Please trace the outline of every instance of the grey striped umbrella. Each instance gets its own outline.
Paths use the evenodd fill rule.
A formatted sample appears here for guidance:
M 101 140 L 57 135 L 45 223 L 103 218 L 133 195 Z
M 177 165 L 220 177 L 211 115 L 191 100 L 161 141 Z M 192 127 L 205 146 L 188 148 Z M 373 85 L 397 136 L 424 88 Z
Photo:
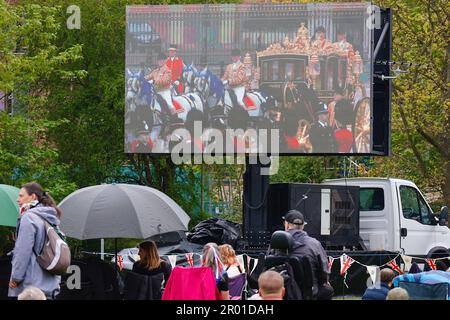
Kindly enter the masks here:
M 152 188 L 138 185 L 120 184 L 107 184 L 89 187 L 78 190 L 66 197 L 59 205 L 62 211 L 61 226 L 62 231 L 69 237 L 82 240 L 105 238 L 129 238 L 144 239 L 154 235 L 170 231 L 187 230 L 190 218 L 183 209 L 164 193 Z

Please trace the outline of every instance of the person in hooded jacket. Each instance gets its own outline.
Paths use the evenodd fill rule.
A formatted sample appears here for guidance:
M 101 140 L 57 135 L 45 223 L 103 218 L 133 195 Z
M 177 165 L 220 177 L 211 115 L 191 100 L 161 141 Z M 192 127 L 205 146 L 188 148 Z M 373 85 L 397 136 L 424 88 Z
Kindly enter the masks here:
M 313 281 L 313 288 L 312 293 L 314 298 L 320 300 L 330 300 L 334 291 L 328 281 L 330 272 L 328 265 L 328 258 L 324 249 L 319 241 L 311 237 L 303 230 L 306 223 L 303 214 L 297 210 L 289 210 L 283 218 L 285 231 L 291 234 L 294 240 L 294 243 L 290 255 L 300 258 L 306 257 L 311 265 Z
M 46 234 L 44 220 L 51 225 L 58 227 L 60 223 L 61 211 L 56 205 L 50 194 L 46 191 L 36 182 L 30 182 L 21 187 L 17 201 L 20 208 L 20 216 L 18 220 L 16 231 L 16 240 L 13 252 L 11 278 L 10 277 L 8 296 L 16 299 L 27 287 L 35 287 L 41 290 L 48 299 L 54 299 L 60 290 L 60 285 L 61 277 L 50 273 L 43 269 L 36 260 L 37 256 L 43 249 Z

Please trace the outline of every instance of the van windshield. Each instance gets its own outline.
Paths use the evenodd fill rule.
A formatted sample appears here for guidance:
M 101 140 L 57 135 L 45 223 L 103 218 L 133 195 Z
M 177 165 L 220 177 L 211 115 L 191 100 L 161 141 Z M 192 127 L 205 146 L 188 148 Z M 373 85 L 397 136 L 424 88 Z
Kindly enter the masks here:
M 360 211 L 379 211 L 383 210 L 385 205 L 384 200 L 384 190 L 381 188 L 360 188 Z

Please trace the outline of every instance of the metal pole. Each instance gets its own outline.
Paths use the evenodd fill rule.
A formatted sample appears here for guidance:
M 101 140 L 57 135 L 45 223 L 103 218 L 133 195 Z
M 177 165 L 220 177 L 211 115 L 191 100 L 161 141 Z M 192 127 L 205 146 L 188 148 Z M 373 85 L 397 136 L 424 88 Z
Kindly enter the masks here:
M 200 214 L 202 214 L 204 209 L 204 164 L 202 161 L 201 166 L 201 203 Z
M 382 45 L 387 32 L 388 32 L 390 24 L 391 23 L 387 22 L 384 27 L 381 34 L 374 51 L 373 59 L 375 62 L 375 60 Z
M 117 252 L 117 238 L 114 239 L 115 255 L 115 269 L 117 273 L 118 270 L 118 262 L 117 257 L 118 259 Z
M 104 260 L 104 239 L 102 239 L 104 238 L 100 239 L 100 246 L 101 260 Z

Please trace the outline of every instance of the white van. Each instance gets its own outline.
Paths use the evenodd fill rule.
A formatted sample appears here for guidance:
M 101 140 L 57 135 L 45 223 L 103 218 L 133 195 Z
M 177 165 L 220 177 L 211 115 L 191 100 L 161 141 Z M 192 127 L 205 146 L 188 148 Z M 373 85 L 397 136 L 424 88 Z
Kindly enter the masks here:
M 412 256 L 450 256 L 450 228 L 446 226 L 445 222 L 448 218 L 448 207 L 442 207 L 439 219 L 435 218 L 430 207 L 417 187 L 412 181 L 390 178 L 349 178 L 347 179 L 335 179 L 325 180 L 322 184 L 346 186 L 360 186 L 360 236 L 369 251 L 382 250 L 400 252 Z

